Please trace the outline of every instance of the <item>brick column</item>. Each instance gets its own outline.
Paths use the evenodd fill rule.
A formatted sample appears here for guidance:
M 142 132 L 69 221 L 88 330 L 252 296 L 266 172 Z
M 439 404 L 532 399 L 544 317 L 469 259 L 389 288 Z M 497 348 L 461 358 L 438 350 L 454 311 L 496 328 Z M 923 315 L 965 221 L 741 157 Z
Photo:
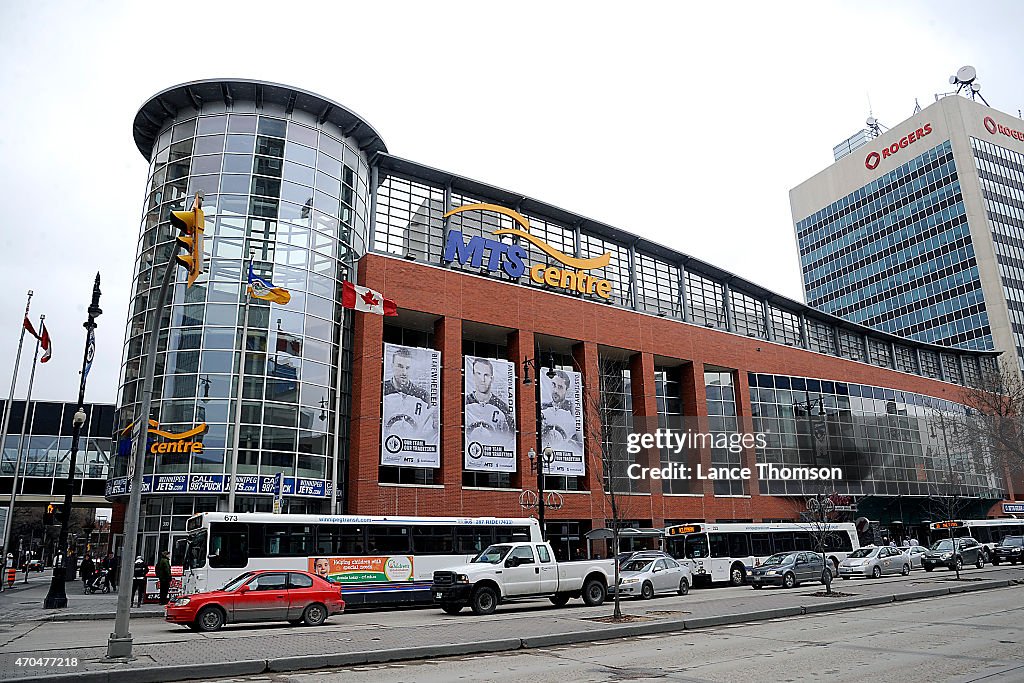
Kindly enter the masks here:
M 682 375 L 682 387 L 684 415 L 688 417 L 687 426 L 695 432 L 708 433 L 707 405 L 704 372 L 704 359 L 696 359 L 691 361 L 690 365 L 684 367 Z M 696 481 L 692 492 L 702 491 L 705 497 L 704 508 L 714 499 L 713 482 L 709 480 Z M 698 458 L 705 472 L 711 467 L 711 448 L 704 447 L 699 449 Z M 695 459 L 690 465 L 697 464 Z
M 640 433 L 654 432 L 658 425 L 658 416 L 656 394 L 656 385 L 653 353 L 637 353 L 630 358 L 630 368 L 633 422 L 633 431 Z M 644 517 L 650 517 L 654 527 L 664 526 L 664 499 L 661 481 L 647 478 L 641 481 L 641 490 L 650 493 L 650 512 Z M 635 461 L 645 467 L 656 468 L 660 467 L 660 451 L 656 448 L 649 448 L 635 455 Z
M 516 393 L 516 410 L 518 429 L 516 442 L 517 452 L 516 471 L 511 478 L 512 486 L 521 489 L 533 489 L 537 484 L 530 469 L 528 453 L 531 448 L 540 454 L 537 414 L 537 392 L 540 383 L 537 372 L 530 373 L 534 383 L 530 385 L 522 385 L 523 361 L 535 358 L 535 347 L 534 332 L 525 330 L 518 330 L 508 335 L 507 339 L 508 351 L 508 359 L 516 365 L 516 378 L 519 383 Z
M 347 514 L 376 514 L 378 502 L 378 477 L 381 448 L 381 398 L 383 382 L 383 316 L 356 313 L 354 320 L 352 359 L 352 405 L 350 419 L 350 447 L 347 483 Z
M 596 506 L 598 500 L 602 501 L 602 505 L 606 505 L 602 482 L 601 443 L 600 394 L 599 357 L 597 345 L 592 342 L 582 342 L 573 346 L 572 353 L 576 367 L 582 372 L 584 393 L 583 408 L 584 442 L 586 469 L 584 489 L 591 491 Z M 604 526 L 603 518 L 600 525 Z
M 445 484 L 445 499 L 461 508 L 461 497 L 463 458 L 463 389 L 462 321 L 458 318 L 444 317 L 435 322 L 434 339 L 434 349 L 441 351 L 442 374 L 441 395 L 441 467 L 434 482 Z

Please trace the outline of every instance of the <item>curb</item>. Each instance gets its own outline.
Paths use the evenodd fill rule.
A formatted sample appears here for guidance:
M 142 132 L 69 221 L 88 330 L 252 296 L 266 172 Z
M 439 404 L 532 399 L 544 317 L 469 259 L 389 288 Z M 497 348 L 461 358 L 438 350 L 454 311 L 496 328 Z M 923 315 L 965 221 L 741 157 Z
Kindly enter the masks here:
M 108 613 L 79 613 L 53 614 L 26 620 L 27 621 L 51 622 L 58 621 L 87 621 L 112 620 L 116 618 L 116 613 L 110 612 Z M 146 618 L 164 618 L 163 612 L 137 612 L 131 614 L 131 619 Z
M 55 683 L 59 681 L 74 681 L 82 683 L 144 683 L 187 680 L 207 680 L 214 678 L 305 670 L 481 653 L 505 652 L 661 633 L 667 633 L 744 623 L 930 598 L 950 594 L 1010 587 L 1024 582 L 1012 579 L 985 581 L 963 586 L 922 590 L 909 593 L 839 600 L 828 604 L 780 608 L 710 617 L 623 625 L 595 631 L 576 631 L 525 638 L 498 639 L 478 642 L 277 658 L 273 659 L 165 666 L 130 667 L 122 666 L 108 670 L 33 676 L 11 679 L 20 683 Z

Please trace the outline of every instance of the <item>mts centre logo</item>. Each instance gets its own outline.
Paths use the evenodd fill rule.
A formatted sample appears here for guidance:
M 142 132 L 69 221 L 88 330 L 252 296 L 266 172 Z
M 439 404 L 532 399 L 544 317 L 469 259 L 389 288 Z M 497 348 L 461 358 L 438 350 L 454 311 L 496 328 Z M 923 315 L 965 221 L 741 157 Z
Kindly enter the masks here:
M 873 170 L 877 168 L 881 160 L 897 154 L 903 149 L 920 139 L 932 133 L 932 125 L 926 122 L 923 126 L 902 137 L 897 141 L 879 151 L 872 151 L 866 156 L 864 164 L 868 170 Z
M 444 214 L 444 218 L 467 211 L 490 211 L 507 216 L 521 227 L 501 228 L 494 231 L 493 235 L 517 237 L 529 243 L 567 268 L 536 264 L 527 269 L 526 262 L 528 255 L 527 250 L 519 244 L 505 242 L 480 236 L 473 236 L 467 240 L 461 231 L 452 230 L 448 233 L 443 258 L 444 263 L 456 262 L 476 268 L 485 268 L 491 272 L 502 270 L 511 278 L 517 279 L 528 271 L 531 280 L 539 284 L 565 289 L 583 294 L 594 294 L 605 299 L 610 299 L 612 283 L 608 280 L 597 277 L 585 271 L 607 267 L 612 256 L 609 251 L 600 256 L 591 258 L 577 258 L 564 253 L 530 233 L 529 221 L 516 211 L 495 204 L 470 204 L 453 209 Z

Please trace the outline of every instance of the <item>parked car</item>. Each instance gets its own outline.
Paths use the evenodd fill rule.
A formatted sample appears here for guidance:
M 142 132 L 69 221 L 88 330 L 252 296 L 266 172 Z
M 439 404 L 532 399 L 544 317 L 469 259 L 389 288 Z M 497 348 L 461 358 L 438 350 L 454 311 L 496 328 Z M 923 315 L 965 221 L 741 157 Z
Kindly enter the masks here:
M 44 567 L 43 563 L 41 559 L 32 559 L 27 562 L 26 567 L 28 571 L 44 572 Z
M 468 564 L 434 572 L 431 590 L 435 604 L 448 614 L 456 614 L 468 604 L 476 615 L 492 614 L 500 602 L 511 599 L 531 597 L 548 597 L 552 604 L 562 608 L 572 598 L 582 598 L 586 606 L 600 606 L 604 601 L 614 573 L 614 559 L 557 562 L 549 543 L 496 543 L 488 547 Z
M 303 571 L 261 570 L 243 573 L 218 590 L 179 597 L 165 607 L 165 621 L 185 625 L 197 631 L 217 631 L 226 623 L 273 621 L 288 621 L 293 624 L 320 625 L 331 615 L 342 613 L 345 607 L 340 586 L 311 573 Z
M 777 585 L 787 588 L 791 588 L 804 581 L 817 581 L 826 582 L 826 571 L 831 575 L 831 570 L 825 566 L 820 555 L 810 552 L 785 552 L 773 555 L 768 558 L 760 565 L 752 569 L 749 575 L 749 581 L 754 589 L 759 589 L 766 585 Z
M 911 561 L 908 555 L 904 554 L 901 548 L 888 546 L 865 546 L 850 553 L 840 564 L 839 570 L 840 576 L 844 580 L 853 577 L 867 577 L 878 578 L 885 574 L 899 574 L 908 575 L 911 570 Z
M 671 558 L 659 557 L 647 557 L 642 555 L 620 565 L 619 584 L 615 589 L 622 597 L 639 596 L 645 599 L 650 599 L 657 593 L 671 592 L 686 596 L 692 583 L 692 570 L 690 566 L 681 563 Z
M 674 559 L 670 554 L 663 551 L 655 550 L 642 550 L 636 551 L 623 552 L 616 555 L 616 559 L 619 563 L 620 567 L 625 563 L 631 560 L 643 557 L 646 558 L 670 558 Z
M 915 545 L 909 547 L 901 548 L 902 552 L 910 559 L 911 565 L 911 569 L 920 568 L 922 567 L 922 559 L 928 548 L 924 546 Z
M 1012 564 L 1017 564 L 1017 562 L 1024 561 L 1024 536 L 1005 536 L 995 548 L 991 557 L 993 565 L 998 565 L 1002 562 L 1008 562 Z
M 984 547 L 976 540 L 970 537 L 962 537 L 954 539 L 943 539 L 935 542 L 924 555 L 922 559 L 922 565 L 926 571 L 931 571 L 937 567 L 943 566 L 953 570 L 959 570 L 966 564 L 973 564 L 979 569 L 984 567 Z

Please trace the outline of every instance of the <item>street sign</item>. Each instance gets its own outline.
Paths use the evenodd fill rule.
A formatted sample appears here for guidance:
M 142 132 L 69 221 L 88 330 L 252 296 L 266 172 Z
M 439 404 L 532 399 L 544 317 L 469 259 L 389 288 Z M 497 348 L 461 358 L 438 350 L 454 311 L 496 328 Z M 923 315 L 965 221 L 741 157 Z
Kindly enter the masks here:
M 1007 503 L 1003 502 L 1003 514 L 1015 514 L 1024 513 L 1024 503 Z

